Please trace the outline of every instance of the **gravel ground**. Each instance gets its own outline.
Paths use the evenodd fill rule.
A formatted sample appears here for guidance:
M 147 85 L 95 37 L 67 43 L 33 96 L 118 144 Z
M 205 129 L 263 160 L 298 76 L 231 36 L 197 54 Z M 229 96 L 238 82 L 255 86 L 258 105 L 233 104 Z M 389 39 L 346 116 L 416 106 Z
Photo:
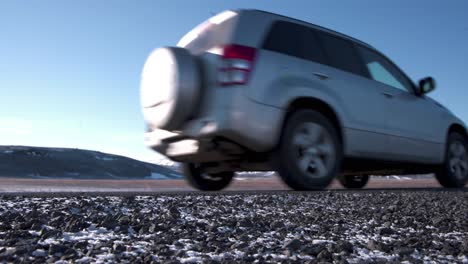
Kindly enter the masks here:
M 0 262 L 73 263 L 133 262 L 182 263 L 200 262 L 207 263 L 289 263 L 293 262 L 306 263 L 327 262 L 350 263 L 424 263 L 468 263 L 468 194 L 467 189 L 459 191 L 353 191 L 242 193 L 209 193 L 161 194 L 149 196 L 84 196 L 46 197 L 5 195 L 0 197 Z

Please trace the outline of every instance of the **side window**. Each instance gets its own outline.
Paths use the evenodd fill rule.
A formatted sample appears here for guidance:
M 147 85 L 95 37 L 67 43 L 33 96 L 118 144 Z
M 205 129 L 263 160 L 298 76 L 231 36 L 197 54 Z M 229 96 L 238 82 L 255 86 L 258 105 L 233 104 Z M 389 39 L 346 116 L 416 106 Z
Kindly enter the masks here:
M 362 76 L 366 76 L 365 70 L 355 49 L 353 44 L 349 41 L 345 39 L 338 37 L 332 35 L 324 32 L 318 33 L 319 37 L 328 59 L 328 65 L 349 72 Z
M 370 77 L 374 80 L 404 91 L 411 92 L 412 90 L 412 85 L 410 81 L 401 73 L 399 69 L 394 66 L 386 58 L 375 52 L 366 48 L 359 46 L 358 48 L 360 52 L 366 66 L 370 74 Z
M 317 35 L 316 30 L 309 28 L 307 28 L 305 33 L 304 40 L 304 49 L 306 59 L 320 63 L 325 64 L 325 55 Z
M 295 23 L 283 21 L 277 21 L 272 26 L 264 42 L 263 47 L 264 49 L 308 60 L 319 62 L 323 62 L 323 53 L 314 31 L 304 26 Z

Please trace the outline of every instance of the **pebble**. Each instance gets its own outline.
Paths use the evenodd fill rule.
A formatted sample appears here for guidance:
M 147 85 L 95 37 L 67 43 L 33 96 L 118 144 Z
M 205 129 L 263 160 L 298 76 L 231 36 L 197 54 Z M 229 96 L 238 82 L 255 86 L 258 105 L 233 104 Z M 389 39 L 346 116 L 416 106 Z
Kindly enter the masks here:
M 192 259 L 196 262 L 211 263 L 240 263 L 263 262 L 286 263 L 290 262 L 313 263 L 421 263 L 425 262 L 446 263 L 468 260 L 468 209 L 468 200 L 465 191 L 413 191 L 407 192 L 327 191 L 306 193 L 283 192 L 262 194 L 235 194 L 231 193 L 209 194 L 204 193 L 145 196 L 76 196 L 40 198 L 4 195 L 0 200 L 0 227 L 2 234 L 0 249 L 0 262 L 19 262 L 36 258 L 35 262 L 52 263 L 141 262 L 178 263 Z

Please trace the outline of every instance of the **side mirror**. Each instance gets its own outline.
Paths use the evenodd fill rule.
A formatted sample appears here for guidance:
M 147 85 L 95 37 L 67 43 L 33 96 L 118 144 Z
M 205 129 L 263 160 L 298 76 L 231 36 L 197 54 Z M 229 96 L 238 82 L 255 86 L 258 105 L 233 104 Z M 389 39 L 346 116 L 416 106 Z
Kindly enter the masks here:
M 418 94 L 421 95 L 426 94 L 432 91 L 436 88 L 436 84 L 434 79 L 431 77 L 427 77 L 422 79 L 419 81 L 418 91 Z

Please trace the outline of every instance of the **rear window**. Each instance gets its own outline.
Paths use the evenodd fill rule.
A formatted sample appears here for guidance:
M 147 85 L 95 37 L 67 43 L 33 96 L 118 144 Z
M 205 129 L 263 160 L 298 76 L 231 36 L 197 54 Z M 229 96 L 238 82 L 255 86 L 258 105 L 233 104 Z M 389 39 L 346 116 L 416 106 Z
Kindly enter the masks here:
M 236 21 L 237 13 L 232 11 L 225 11 L 209 19 L 198 26 L 184 36 L 179 42 L 177 46 L 185 48 L 189 50 L 194 54 L 199 54 L 214 47 L 226 44 L 230 37 Z
M 264 49 L 312 61 L 319 62 L 323 62 L 323 53 L 314 30 L 304 26 L 294 23 L 283 21 L 277 21 L 272 26 L 264 42 L 263 47 Z
M 328 60 L 327 64 L 333 67 L 349 72 L 367 77 L 366 72 L 364 66 L 361 62 L 360 58 L 353 44 L 349 41 L 339 37 L 336 37 L 330 34 L 322 32 L 319 32 L 318 34 Z

